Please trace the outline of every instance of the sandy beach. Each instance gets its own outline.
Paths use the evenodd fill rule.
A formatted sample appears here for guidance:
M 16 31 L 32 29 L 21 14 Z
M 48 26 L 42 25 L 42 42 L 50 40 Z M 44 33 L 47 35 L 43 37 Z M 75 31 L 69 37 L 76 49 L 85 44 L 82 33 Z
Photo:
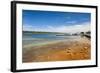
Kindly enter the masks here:
M 66 41 L 66 40 L 54 43 L 47 44 L 42 46 L 38 46 L 30 47 L 30 49 L 25 51 L 23 51 L 22 56 L 23 59 L 21 60 L 25 63 L 30 62 L 41 62 L 56 61 L 67 61 L 72 60 L 70 61 L 75 60 L 84 60 L 91 59 L 91 46 L 90 41 L 91 43 L 90 39 L 88 39 L 84 37 L 82 38 L 78 38 L 80 39 Z

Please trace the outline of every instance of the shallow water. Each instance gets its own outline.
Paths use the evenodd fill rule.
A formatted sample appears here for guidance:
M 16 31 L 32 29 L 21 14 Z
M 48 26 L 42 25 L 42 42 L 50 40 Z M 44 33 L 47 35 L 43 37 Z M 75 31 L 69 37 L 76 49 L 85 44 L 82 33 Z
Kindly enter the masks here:
M 30 46 L 32 47 L 33 46 L 41 45 L 51 43 L 58 42 L 66 40 L 67 42 L 67 40 L 71 40 L 81 37 L 79 36 L 64 35 L 60 35 L 62 36 L 52 33 L 39 33 L 41 34 L 37 33 L 39 34 L 33 33 L 29 33 L 31 34 L 24 33 L 23 36 L 22 41 L 23 47 Z

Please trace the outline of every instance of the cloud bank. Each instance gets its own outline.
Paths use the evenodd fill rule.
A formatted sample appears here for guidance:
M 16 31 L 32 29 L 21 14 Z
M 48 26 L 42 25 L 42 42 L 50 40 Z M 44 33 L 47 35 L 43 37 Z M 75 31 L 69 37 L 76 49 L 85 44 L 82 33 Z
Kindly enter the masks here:
M 65 25 L 55 26 L 57 27 L 52 26 L 48 25 L 50 26 L 41 27 L 29 25 L 27 24 L 23 25 L 23 31 L 37 31 L 50 32 L 56 32 L 69 33 L 74 33 L 83 32 L 90 31 L 90 23 L 88 22 L 86 22 L 81 24 L 69 25 L 70 26 Z

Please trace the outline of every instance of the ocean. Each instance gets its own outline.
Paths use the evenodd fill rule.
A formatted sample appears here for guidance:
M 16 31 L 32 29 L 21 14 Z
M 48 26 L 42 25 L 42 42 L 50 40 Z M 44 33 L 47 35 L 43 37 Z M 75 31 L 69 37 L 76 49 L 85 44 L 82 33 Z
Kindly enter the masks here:
M 38 46 L 46 44 L 59 42 L 63 41 L 72 40 L 80 37 L 78 36 L 73 36 L 68 34 L 64 34 L 50 33 L 25 33 L 24 31 L 22 38 L 22 42 L 23 48 L 28 47 Z

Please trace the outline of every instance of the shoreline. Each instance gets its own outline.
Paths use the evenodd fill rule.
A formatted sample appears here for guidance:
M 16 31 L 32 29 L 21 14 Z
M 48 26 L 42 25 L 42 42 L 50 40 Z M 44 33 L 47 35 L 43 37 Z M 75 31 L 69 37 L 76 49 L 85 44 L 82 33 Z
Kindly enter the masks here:
M 77 36 L 77 38 L 72 39 L 65 39 L 53 40 L 41 39 L 35 39 L 37 40 L 34 39 L 32 44 L 32 41 L 31 44 L 24 45 L 23 43 L 23 48 L 28 48 L 38 46 L 44 46 L 49 44 L 53 44 L 61 42 L 63 42 L 67 41 L 68 42 L 70 40 L 76 40 L 77 39 L 77 41 L 80 37 L 81 36 Z M 36 43 L 33 42 L 35 41 L 41 41 L 37 43 Z M 75 37 L 75 36 L 74 35 L 74 37 Z M 24 42 L 24 41 L 23 40 L 23 42 Z M 25 42 L 26 42 L 26 41 L 25 40 Z
M 57 43 L 47 44 L 42 46 L 38 46 L 32 47 L 28 50 L 24 51 L 23 49 L 23 57 L 22 55 L 23 59 L 22 58 L 23 62 L 23 63 L 34 62 L 41 62 L 56 61 L 67 61 L 72 60 L 70 61 L 75 60 L 84 60 L 91 59 L 91 49 L 90 40 L 89 40 L 86 38 L 79 38 L 79 39 L 68 41 L 64 40 L 66 41 L 62 41 Z

